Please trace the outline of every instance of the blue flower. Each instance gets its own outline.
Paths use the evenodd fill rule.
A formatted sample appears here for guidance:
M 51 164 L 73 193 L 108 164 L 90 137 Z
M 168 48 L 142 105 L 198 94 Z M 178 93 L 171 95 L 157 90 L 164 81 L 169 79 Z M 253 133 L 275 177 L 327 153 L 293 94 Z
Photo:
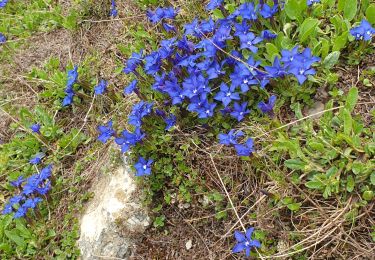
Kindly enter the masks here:
M 239 93 L 235 92 L 236 87 L 232 85 L 230 88 L 224 83 L 223 82 L 220 86 L 220 90 L 214 98 L 214 99 L 222 102 L 224 106 L 225 107 L 229 105 L 232 100 L 240 100 L 240 98 Z
M 44 156 L 44 154 L 42 153 L 38 153 L 36 156 L 29 160 L 29 163 L 33 165 L 35 165 L 39 164 Z
M 6 203 L 3 210 L 2 209 L 2 214 L 4 215 L 9 214 L 13 212 L 13 205 L 10 203 Z
M 127 74 L 132 73 L 130 72 L 135 72 L 136 69 L 140 64 L 143 60 L 143 50 L 140 50 L 140 53 L 132 53 L 132 56 L 128 59 L 126 64 L 123 70 L 124 73 Z
M 113 124 L 111 120 L 106 124 L 108 125 L 100 126 L 99 125 L 98 130 L 100 133 L 98 139 L 100 142 L 105 143 L 115 134 L 115 132 L 112 127 Z
M 140 157 L 138 161 L 134 166 L 135 170 L 136 168 L 136 173 L 135 175 L 139 177 L 141 176 L 150 175 L 151 173 L 151 166 L 153 162 L 153 160 L 151 159 L 147 160 L 142 157 Z
M 145 136 L 145 135 L 141 130 L 140 128 L 136 128 L 135 132 L 134 133 L 124 130 L 121 137 L 115 139 L 115 142 L 119 145 L 121 146 L 121 150 L 123 153 L 127 152 L 130 148 L 140 142 Z
M 166 32 L 176 32 L 176 29 L 174 25 L 171 25 L 167 23 L 163 23 L 162 25 Z
M 47 166 L 41 170 L 39 174 L 39 178 L 43 181 L 49 179 L 52 173 L 53 165 L 51 164 Z
M 210 16 L 210 19 L 206 21 L 202 21 L 200 25 L 200 29 L 204 34 L 211 33 L 215 30 L 215 23 Z
M 147 15 L 148 18 L 154 25 L 163 19 L 169 19 L 174 20 L 177 15 L 179 11 L 178 9 L 174 9 L 173 7 L 168 7 L 166 8 L 157 8 L 154 12 L 150 10 L 148 10 L 146 15 Z
M 255 45 L 262 41 L 263 39 L 259 37 L 256 37 L 252 32 L 248 32 L 250 33 L 240 35 L 239 37 L 240 39 L 240 49 L 248 49 L 254 53 L 257 53 L 258 49 Z
M 240 130 L 236 132 L 235 131 L 233 128 L 232 130 L 230 130 L 228 134 L 222 134 L 222 133 L 218 135 L 220 145 L 221 144 L 223 144 L 228 146 L 231 145 L 237 145 L 238 143 L 238 138 L 243 136 L 245 134 Z
M 74 92 L 68 92 L 70 93 L 66 93 L 66 95 L 63 100 L 62 105 L 63 106 L 67 106 L 72 104 L 74 95 Z
M 116 7 L 116 4 L 114 0 L 111 0 L 111 3 L 110 16 L 115 17 L 118 15 L 118 11 Z
M 131 94 L 136 89 L 138 81 L 137 80 L 133 80 L 124 90 L 124 94 L 127 95 Z
M 202 49 L 205 51 L 200 52 L 200 55 L 202 55 L 206 57 L 207 58 L 211 58 L 216 56 L 217 51 L 217 47 L 213 44 L 212 40 L 206 39 L 204 39 L 197 44 L 196 44 L 195 48 L 198 49 Z
M 241 5 L 240 5 L 238 9 L 235 11 L 234 15 L 240 16 L 244 19 L 254 21 L 258 19 L 258 17 L 253 3 L 245 3 Z
M 174 125 L 175 127 L 176 121 L 176 116 L 172 114 L 170 116 L 166 117 L 164 121 L 165 121 L 166 125 L 165 131 L 166 129 L 167 131 L 171 129 Z
M 31 132 L 38 133 L 40 134 L 40 131 L 41 125 L 38 123 L 34 124 L 29 128 L 33 131 Z
M 34 209 L 37 205 L 38 203 L 42 202 L 42 199 L 38 197 L 34 197 L 36 198 L 28 198 L 24 203 L 22 206 L 24 209 Z
M 234 105 L 234 111 L 230 113 L 231 116 L 239 121 L 243 120 L 246 115 L 250 113 L 250 111 L 251 110 L 247 109 L 247 102 L 243 102 L 242 104 L 235 102 Z
M 268 99 L 270 100 L 266 103 L 262 101 L 258 103 L 258 108 L 264 113 L 271 113 L 273 110 L 276 100 L 276 97 L 277 96 L 273 95 Z
M 145 59 L 145 66 L 144 68 L 146 73 L 150 75 L 152 75 L 159 71 L 161 66 L 161 57 L 159 53 L 157 52 L 152 52 L 151 54 L 146 56 Z
M 206 10 L 210 11 L 215 9 L 219 7 L 223 4 L 223 0 L 210 0 L 210 1 L 206 6 Z
M 8 2 L 8 0 L 0 0 L 0 8 L 4 8 Z
M 190 99 L 194 97 L 205 93 L 209 93 L 210 92 L 210 88 L 209 88 L 207 79 L 200 73 L 194 73 L 196 74 L 191 74 L 190 77 L 185 78 L 184 82 L 183 83 L 183 90 L 182 94 Z
M 210 117 L 212 117 L 214 114 L 214 110 L 217 104 L 215 103 L 210 103 L 206 100 L 202 105 L 202 107 L 197 111 L 198 113 L 198 118 L 203 119 Z
M 375 33 L 375 28 L 373 28 L 369 22 L 364 19 L 363 19 L 360 24 L 360 25 L 350 30 L 351 35 L 355 37 L 356 40 L 371 41 L 372 38 Z
M 258 240 L 254 239 L 251 238 L 254 228 L 250 228 L 246 230 L 246 234 L 241 233 L 243 232 L 235 231 L 234 235 L 236 240 L 237 240 L 237 243 L 232 250 L 233 253 L 238 253 L 244 250 L 247 257 L 251 256 L 250 255 L 250 252 L 253 247 L 258 248 L 262 247 L 261 246 L 260 242 Z
M 246 35 L 249 32 L 250 28 L 250 24 L 249 26 L 246 20 L 243 20 L 242 23 L 236 23 L 234 24 L 235 28 L 235 31 L 234 36 Z
M 128 123 L 136 127 L 140 127 L 142 123 L 142 118 L 148 115 L 152 112 L 153 103 L 147 103 L 143 101 L 140 101 L 140 102 L 134 105 L 131 113 L 128 118 Z
M 101 79 L 97 86 L 95 88 L 95 93 L 96 95 L 100 95 L 104 94 L 104 93 L 106 90 L 108 83 L 106 80 Z
M 220 64 L 215 60 L 209 65 L 207 70 L 206 71 L 207 75 L 209 80 L 218 78 L 219 76 L 224 75 L 225 75 L 225 71 L 222 68 L 221 64 Z
M 199 25 L 198 19 L 194 19 L 191 23 L 188 23 L 184 25 L 184 36 L 190 35 L 198 37 L 201 35 L 201 31 Z
M 235 150 L 237 151 L 237 155 L 240 156 L 250 156 L 253 152 L 253 144 L 254 146 L 253 140 L 252 138 L 248 138 L 248 140 L 243 144 L 239 144 L 235 145 Z
M 23 208 L 25 207 L 20 206 L 15 213 L 13 217 L 15 218 L 13 219 L 18 219 L 25 216 L 27 212 L 27 209 Z
M 76 82 L 78 78 L 78 67 L 76 66 L 75 65 L 73 69 L 68 71 L 67 77 L 67 81 L 66 85 L 67 89 L 70 89 Z
M 34 174 L 27 178 L 25 185 L 23 187 L 23 191 L 22 191 L 24 195 L 29 195 L 35 192 L 37 188 L 41 182 L 42 181 L 39 176 L 38 174 Z
M 1 44 L 5 43 L 7 39 L 6 38 L 4 34 L 0 33 L 0 44 Z
M 287 75 L 288 73 L 288 72 L 285 67 L 285 66 L 281 64 L 279 58 L 276 56 L 273 63 L 273 66 L 265 66 L 264 68 L 269 74 L 272 78 L 276 78 L 281 77 L 281 78 Z
M 262 17 L 266 19 L 271 18 L 276 12 L 277 14 L 278 9 L 278 5 L 276 3 L 272 8 L 267 4 L 263 4 L 261 7 L 260 11 L 259 12 L 262 16 Z
M 316 3 L 320 3 L 320 0 L 307 0 L 307 6 L 310 6 Z
M 313 75 L 316 73 L 315 69 L 311 68 L 310 67 L 309 65 L 305 63 L 296 62 L 292 65 L 294 66 L 288 71 L 296 77 L 300 85 L 302 85 L 306 80 L 308 75 Z
M 10 184 L 14 187 L 20 187 L 25 181 L 24 177 L 22 175 L 18 177 L 15 181 L 11 181 Z
M 261 33 L 261 38 L 266 39 L 273 39 L 277 37 L 278 36 L 269 30 L 263 30 Z

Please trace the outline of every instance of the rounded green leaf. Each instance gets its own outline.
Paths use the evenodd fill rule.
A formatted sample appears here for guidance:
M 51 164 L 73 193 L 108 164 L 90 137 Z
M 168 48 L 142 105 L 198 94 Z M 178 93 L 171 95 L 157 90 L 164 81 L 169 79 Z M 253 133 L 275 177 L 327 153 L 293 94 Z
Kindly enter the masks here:
M 366 17 L 369 22 L 373 24 L 375 24 L 375 3 L 371 3 L 373 4 L 370 4 L 368 8 L 366 10 Z

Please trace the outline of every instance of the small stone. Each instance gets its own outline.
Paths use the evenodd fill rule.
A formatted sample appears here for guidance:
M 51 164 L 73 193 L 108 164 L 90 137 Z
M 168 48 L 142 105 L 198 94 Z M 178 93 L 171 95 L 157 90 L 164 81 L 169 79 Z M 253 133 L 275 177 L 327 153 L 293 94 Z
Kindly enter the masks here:
M 187 241 L 185 245 L 186 249 L 189 250 L 192 248 L 192 240 L 191 239 Z

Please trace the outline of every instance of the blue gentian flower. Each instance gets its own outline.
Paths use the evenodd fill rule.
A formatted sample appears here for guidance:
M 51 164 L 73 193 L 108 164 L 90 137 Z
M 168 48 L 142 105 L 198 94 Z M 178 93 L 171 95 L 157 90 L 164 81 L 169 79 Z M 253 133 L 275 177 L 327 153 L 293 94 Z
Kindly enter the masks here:
M 13 211 L 13 204 L 9 203 L 6 203 L 4 207 L 4 209 L 3 209 L 1 214 L 5 215 L 8 214 L 12 213 Z
M 0 8 L 4 8 L 8 2 L 8 0 L 0 0 Z
M 190 35 L 194 36 L 199 37 L 201 36 L 201 32 L 198 19 L 195 18 L 191 23 L 188 23 L 184 25 L 184 34 L 185 36 Z
M 141 130 L 140 128 L 136 128 L 133 134 L 128 131 L 124 130 L 121 137 L 115 139 L 115 142 L 119 145 L 121 146 L 121 150 L 123 153 L 127 152 L 130 148 L 138 143 L 144 139 L 145 135 Z
M 124 94 L 127 95 L 131 94 L 136 89 L 138 81 L 137 80 L 133 80 L 124 90 Z
M 73 101 L 74 93 L 73 91 L 66 93 L 66 95 L 63 100 L 62 105 L 62 106 L 66 106 L 71 105 Z
M 231 145 L 237 145 L 238 143 L 238 138 L 244 136 L 244 133 L 240 130 L 236 132 L 235 131 L 233 128 L 232 130 L 230 130 L 228 134 L 222 134 L 222 133 L 218 135 L 220 145 L 221 144 L 223 144 L 228 146 Z
M 0 44 L 1 44 L 5 43 L 7 39 L 6 38 L 4 34 L 0 33 Z
M 277 37 L 278 36 L 269 30 L 263 30 L 261 33 L 261 38 L 271 40 L 269 39 L 273 39 Z
M 25 181 L 24 177 L 22 175 L 18 177 L 15 181 L 11 181 L 10 184 L 14 187 L 20 187 Z
M 320 0 L 307 0 L 307 6 L 310 6 L 316 3 L 320 3 Z
M 234 15 L 240 16 L 244 19 L 254 21 L 258 19 L 257 13 L 255 7 L 253 3 L 245 3 L 241 5 L 240 5 L 238 9 L 235 11 Z
M 39 176 L 42 181 L 49 179 L 51 177 L 53 166 L 52 164 L 51 164 L 47 166 L 40 171 Z
M 29 128 L 31 129 L 33 133 L 37 133 L 40 134 L 40 131 L 41 125 L 38 123 L 34 124 Z
M 29 161 L 30 164 L 35 165 L 39 164 L 44 156 L 44 154 L 43 153 L 39 153 L 31 159 Z
M 172 114 L 170 116 L 166 117 L 164 121 L 165 121 L 166 125 L 165 131 L 166 129 L 167 131 L 171 129 L 174 125 L 175 127 L 176 121 L 176 116 Z
M 298 46 L 296 46 L 291 50 L 287 50 L 285 49 L 281 51 L 281 55 L 282 55 L 281 61 L 286 63 L 287 64 L 288 64 L 293 61 L 298 54 Z
M 145 60 L 145 65 L 144 69 L 145 71 L 148 75 L 152 75 L 159 71 L 161 66 L 161 62 L 162 62 L 160 54 L 157 52 L 152 52 L 151 54 L 146 56 L 144 60 Z
M 237 240 L 237 243 L 232 250 L 233 253 L 238 253 L 245 250 L 245 253 L 248 258 L 250 256 L 250 252 L 253 247 L 258 248 L 262 247 L 261 246 L 261 244 L 258 240 L 254 239 L 251 238 L 254 230 L 254 228 L 250 228 L 246 230 L 246 234 L 241 233 L 243 232 L 235 231 L 234 235 L 236 240 Z
M 285 67 L 285 66 L 281 64 L 279 58 L 276 56 L 275 58 L 272 66 L 265 66 L 264 68 L 269 74 L 272 78 L 282 78 L 288 74 L 288 72 Z
M 246 142 L 243 144 L 237 144 L 234 146 L 238 156 L 250 156 L 253 152 L 253 147 L 254 143 L 252 138 L 248 138 Z
M 216 56 L 217 51 L 217 47 L 213 44 L 212 40 L 206 39 L 204 39 L 197 44 L 196 44 L 195 48 L 198 49 L 203 49 L 203 51 L 198 54 L 204 56 L 207 58 L 211 58 Z
M 141 51 L 138 53 L 132 53 L 132 56 L 128 59 L 124 68 L 123 71 L 126 74 L 128 74 L 132 72 L 135 72 L 136 68 L 140 65 L 143 60 L 144 56 L 143 55 L 143 50 L 139 50 Z
M 308 75 L 313 75 L 316 73 L 315 69 L 311 68 L 310 67 L 308 64 L 299 62 L 294 62 L 293 65 L 293 67 L 289 69 L 289 72 L 294 75 L 297 79 L 300 85 L 302 85 L 306 80 Z
M 24 209 L 34 209 L 37 205 L 38 203 L 42 202 L 42 199 L 38 197 L 34 197 L 36 198 L 28 198 L 24 203 L 22 206 Z
M 134 165 L 134 169 L 135 168 L 137 172 L 136 171 L 136 176 L 140 177 L 141 176 L 150 175 L 151 173 L 151 166 L 153 162 L 153 160 L 151 159 L 147 160 L 140 156 L 138 162 Z
M 194 73 L 196 74 L 191 74 L 190 77 L 185 78 L 184 82 L 183 83 L 183 90 L 182 94 L 190 99 L 196 96 L 200 95 L 204 93 L 208 93 L 210 92 L 210 88 L 209 88 L 207 79 L 200 73 Z
M 128 118 L 128 123 L 136 127 L 140 127 L 142 123 L 142 118 L 148 115 L 152 112 L 153 103 L 148 103 L 144 101 L 140 101 L 140 102 L 134 105 L 131 113 Z
M 202 105 L 202 107 L 197 111 L 198 113 L 198 118 L 203 119 L 211 117 L 214 115 L 214 110 L 217 104 L 215 103 L 210 103 L 206 100 Z
M 163 23 L 162 25 L 166 32 L 176 32 L 176 30 L 175 26 L 167 23 Z
M 234 24 L 235 30 L 234 36 L 246 35 L 249 32 L 250 28 L 250 24 L 249 26 L 246 20 L 243 20 L 242 23 L 236 23 Z
M 157 8 L 154 12 L 150 10 L 147 11 L 147 16 L 151 23 L 155 24 L 162 20 L 163 19 L 169 19 L 174 20 L 177 15 L 179 11 L 178 9 L 174 9 L 173 7 L 168 7 L 166 8 Z
M 221 83 L 220 87 L 220 91 L 218 92 L 214 98 L 214 99 L 222 102 L 225 108 L 227 106 L 231 103 L 232 100 L 240 100 L 240 98 L 239 93 L 235 92 L 236 88 L 236 87 L 232 85 L 230 88 L 224 83 Z
M 102 126 L 98 126 L 99 135 L 98 140 L 103 143 L 106 143 L 115 133 L 115 131 L 113 129 L 113 123 L 111 119 L 107 124 L 107 125 Z
M 209 80 L 215 79 L 222 75 L 225 75 L 225 71 L 222 68 L 221 64 L 220 64 L 215 60 L 209 65 L 206 71 L 207 75 Z
M 263 39 L 259 37 L 256 37 L 252 32 L 248 32 L 250 33 L 244 34 L 239 36 L 240 42 L 240 49 L 248 49 L 254 53 L 257 53 L 258 49 L 255 45 L 261 42 Z
M 111 0 L 111 3 L 110 16 L 115 17 L 118 15 L 118 11 L 116 7 L 116 4 L 114 0 Z
M 273 110 L 276 100 L 276 96 L 275 95 L 271 95 L 273 96 L 270 96 L 269 101 L 266 103 L 262 101 L 258 103 L 258 108 L 264 113 L 271 113 Z
M 108 83 L 106 80 L 101 79 L 97 86 L 95 88 L 95 93 L 96 95 L 100 95 L 104 94 L 104 93 L 106 90 Z
M 210 0 L 210 1 L 206 6 L 206 10 L 210 11 L 215 9 L 219 7 L 223 4 L 223 0 Z
M 273 17 L 274 14 L 277 13 L 278 9 L 278 5 L 276 3 L 272 8 L 267 4 L 263 4 L 260 9 L 259 12 L 263 18 L 267 19 Z
M 15 213 L 13 217 L 15 218 L 13 219 L 18 219 L 24 217 L 26 215 L 27 211 L 27 209 L 23 208 L 25 207 L 20 206 Z
M 360 25 L 350 30 L 351 35 L 355 37 L 356 40 L 371 41 L 372 38 L 375 33 L 375 28 L 373 28 L 369 22 L 364 19 L 363 19 L 360 24 Z
M 66 86 L 68 89 L 72 87 L 76 82 L 78 78 L 78 67 L 76 66 L 75 65 L 73 69 L 68 71 L 67 77 L 67 81 Z
M 213 18 L 209 17 L 211 18 L 206 21 L 202 21 L 200 25 L 200 29 L 204 34 L 211 33 L 215 30 L 215 22 L 211 19 Z
M 243 120 L 246 115 L 250 113 L 250 111 L 251 110 L 247 109 L 247 102 L 243 102 L 242 104 L 235 102 L 234 104 L 234 108 L 233 112 L 230 113 L 231 116 L 239 121 Z

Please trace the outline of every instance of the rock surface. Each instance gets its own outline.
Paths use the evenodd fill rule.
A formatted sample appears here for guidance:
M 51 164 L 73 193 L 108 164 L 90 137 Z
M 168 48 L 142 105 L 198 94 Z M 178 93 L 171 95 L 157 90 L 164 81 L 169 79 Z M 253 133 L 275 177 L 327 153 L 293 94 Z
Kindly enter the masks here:
M 95 194 L 93 199 L 89 202 L 85 212 L 81 219 L 81 233 L 78 245 L 81 251 L 82 259 L 105 259 L 116 258 L 127 259 L 131 254 L 132 245 L 135 244 L 135 239 L 140 233 L 144 232 L 150 221 L 145 209 L 143 209 L 136 195 L 137 191 L 133 176 L 134 174 L 130 171 L 129 167 L 125 166 L 118 169 L 112 174 L 103 178 L 94 185 L 93 190 Z

